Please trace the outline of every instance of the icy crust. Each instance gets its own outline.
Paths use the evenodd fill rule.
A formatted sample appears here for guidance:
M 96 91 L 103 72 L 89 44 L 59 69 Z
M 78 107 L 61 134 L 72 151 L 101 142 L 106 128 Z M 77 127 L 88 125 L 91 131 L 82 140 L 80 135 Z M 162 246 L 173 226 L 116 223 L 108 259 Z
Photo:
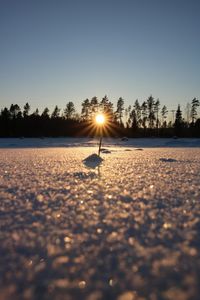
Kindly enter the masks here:
M 91 300 L 106 299 L 129 300 L 163 300 L 199 300 L 200 256 L 200 149 L 145 149 L 141 151 L 126 151 L 121 148 L 101 155 L 103 160 L 97 168 L 89 168 L 82 162 L 93 153 L 95 149 L 83 148 L 26 149 L 0 150 L 0 299 L 46 299 L 87 299 Z

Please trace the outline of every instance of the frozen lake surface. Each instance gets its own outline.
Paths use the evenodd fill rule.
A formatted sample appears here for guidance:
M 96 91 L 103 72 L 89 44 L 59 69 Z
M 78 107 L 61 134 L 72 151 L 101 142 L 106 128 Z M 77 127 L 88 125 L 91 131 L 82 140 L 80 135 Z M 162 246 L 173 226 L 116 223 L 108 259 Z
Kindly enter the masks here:
M 138 148 L 123 146 L 117 147 L 108 142 L 102 154 L 103 162 L 99 161 L 95 164 L 89 164 L 87 158 L 98 150 L 91 142 L 89 147 L 80 147 L 77 140 L 76 147 L 69 147 L 39 148 L 24 148 L 6 144 L 0 150 L 0 300 L 42 299 L 49 300 L 79 299 L 98 300 L 103 299 L 136 300 L 199 300 L 200 290 L 199 280 L 200 272 L 200 148 Z M 9 139 L 6 143 L 15 143 Z
M 98 138 L 0 138 L 0 148 L 21 148 L 21 147 L 25 148 L 36 147 L 40 148 L 47 147 L 78 147 L 82 146 L 87 147 L 93 146 L 98 144 Z M 125 141 L 119 138 L 103 138 L 103 144 L 107 146 L 115 146 L 138 147 L 196 147 L 200 147 L 200 138 L 140 138 L 131 138 Z

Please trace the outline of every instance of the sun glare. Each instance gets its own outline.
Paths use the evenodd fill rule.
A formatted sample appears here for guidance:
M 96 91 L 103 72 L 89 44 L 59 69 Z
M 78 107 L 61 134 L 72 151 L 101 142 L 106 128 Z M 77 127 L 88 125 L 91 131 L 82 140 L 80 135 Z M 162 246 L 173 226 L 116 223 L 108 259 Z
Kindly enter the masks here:
M 105 116 L 102 114 L 98 114 L 95 118 L 96 123 L 100 125 L 103 125 L 105 122 Z

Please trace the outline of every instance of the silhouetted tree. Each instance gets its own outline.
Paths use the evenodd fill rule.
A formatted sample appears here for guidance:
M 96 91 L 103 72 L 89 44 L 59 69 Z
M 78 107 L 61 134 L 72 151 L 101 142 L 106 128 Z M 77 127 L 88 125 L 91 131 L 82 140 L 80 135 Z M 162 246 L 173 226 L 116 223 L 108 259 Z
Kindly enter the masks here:
M 92 118 L 98 113 L 99 107 L 98 99 L 95 95 L 91 100 L 90 102 L 89 109 L 90 118 Z
M 41 117 L 44 118 L 48 119 L 49 117 L 49 109 L 46 107 L 43 112 L 42 111 Z
M 124 112 L 126 127 L 129 128 L 130 126 L 130 117 L 131 109 L 131 105 L 130 105 L 126 108 L 125 109 L 125 114 Z
M 149 128 L 153 129 L 152 128 L 154 127 L 155 115 L 154 109 L 155 103 L 154 99 L 151 95 L 147 100 L 148 117 L 149 124 Z
M 39 111 L 37 107 L 36 109 L 33 113 L 32 115 L 37 116 L 39 116 Z
M 134 104 L 135 115 L 137 126 L 138 127 L 140 127 L 141 123 L 142 125 L 141 112 L 142 110 L 140 105 L 138 99 L 137 99 Z
M 29 103 L 26 103 L 24 106 L 23 116 L 24 118 L 28 117 L 29 111 L 30 111 L 30 107 Z
M 100 103 L 100 107 L 101 111 L 105 114 L 106 118 L 109 122 L 113 121 L 114 117 L 113 109 L 113 105 L 109 100 L 106 94 L 102 99 Z
M 147 103 L 144 101 L 141 106 L 142 121 L 142 125 L 145 130 L 146 128 L 146 124 L 148 117 L 147 107 Z
M 137 115 L 135 109 L 133 109 L 130 114 L 131 126 L 131 127 L 133 130 L 134 131 L 138 129 L 138 124 Z
M 183 127 L 183 123 L 182 112 L 180 108 L 180 106 L 179 104 L 176 112 L 176 116 L 174 125 L 175 129 L 175 133 L 178 135 L 180 135 Z
M 188 125 L 189 125 L 191 118 L 191 104 L 189 103 L 186 104 L 185 113 L 185 117 L 187 118 L 185 118 Z
M 11 104 L 10 109 L 10 115 L 12 119 L 16 119 L 18 114 L 21 110 L 18 104 Z
M 70 103 L 69 101 L 66 105 L 66 108 L 64 110 L 64 116 L 67 120 L 72 119 L 73 119 L 73 118 L 75 114 L 75 108 L 74 103 L 70 101 Z
M 51 117 L 52 119 L 59 118 L 60 114 L 60 110 L 57 105 L 56 105 L 51 115 Z
M 5 108 L 1 110 L 1 119 L 6 121 L 10 119 L 11 117 L 10 110 L 9 112 L 8 108 L 5 107 Z
M 90 102 L 88 98 L 86 99 L 82 102 L 82 105 L 81 118 L 86 121 L 87 120 L 89 119 L 90 113 Z
M 159 116 L 160 102 L 158 98 L 154 104 L 154 113 L 156 117 L 156 127 L 158 131 L 159 125 Z
M 194 126 L 195 121 L 197 118 L 197 109 L 200 104 L 199 100 L 196 98 L 195 97 L 192 101 L 191 106 L 191 113 L 192 123 Z
M 121 97 L 120 97 L 117 102 L 117 108 L 115 114 L 116 122 L 117 120 L 120 124 L 121 125 L 123 124 L 122 117 L 123 119 L 124 104 L 124 99 Z
M 167 107 L 164 105 L 161 110 L 162 122 L 162 127 L 165 128 L 166 128 L 166 124 L 167 126 L 166 121 L 166 120 L 168 112 Z

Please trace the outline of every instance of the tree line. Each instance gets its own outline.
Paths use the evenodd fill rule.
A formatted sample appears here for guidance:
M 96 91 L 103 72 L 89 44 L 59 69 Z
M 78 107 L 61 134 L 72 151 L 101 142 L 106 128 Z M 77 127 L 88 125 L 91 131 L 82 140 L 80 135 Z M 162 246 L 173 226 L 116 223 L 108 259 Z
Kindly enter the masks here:
M 184 119 L 180 104 L 177 106 L 177 110 L 173 110 L 169 111 L 166 105 L 161 106 L 159 98 L 155 100 L 153 96 L 149 96 L 146 100 L 141 103 L 137 100 L 132 104 L 125 108 L 125 100 L 121 97 L 117 100 L 116 108 L 106 95 L 100 100 L 96 97 L 84 100 L 81 105 L 81 113 L 77 113 L 75 106 L 73 102 L 68 102 L 63 110 L 56 105 L 52 113 L 47 107 L 40 114 L 38 109 L 31 113 L 30 103 L 26 103 L 22 110 L 18 104 L 11 104 L 10 108 L 2 108 L 0 114 L 0 137 L 45 137 L 68 136 L 75 137 L 94 136 L 98 134 L 93 125 L 93 119 L 98 112 L 104 113 L 107 121 L 104 130 L 104 135 L 115 137 L 125 136 L 132 137 L 170 137 L 174 136 L 181 137 L 200 137 L 200 119 L 198 116 L 198 109 L 200 102 L 197 98 L 193 98 L 190 103 L 187 104 Z M 171 121 L 169 117 L 170 113 L 172 117 Z

